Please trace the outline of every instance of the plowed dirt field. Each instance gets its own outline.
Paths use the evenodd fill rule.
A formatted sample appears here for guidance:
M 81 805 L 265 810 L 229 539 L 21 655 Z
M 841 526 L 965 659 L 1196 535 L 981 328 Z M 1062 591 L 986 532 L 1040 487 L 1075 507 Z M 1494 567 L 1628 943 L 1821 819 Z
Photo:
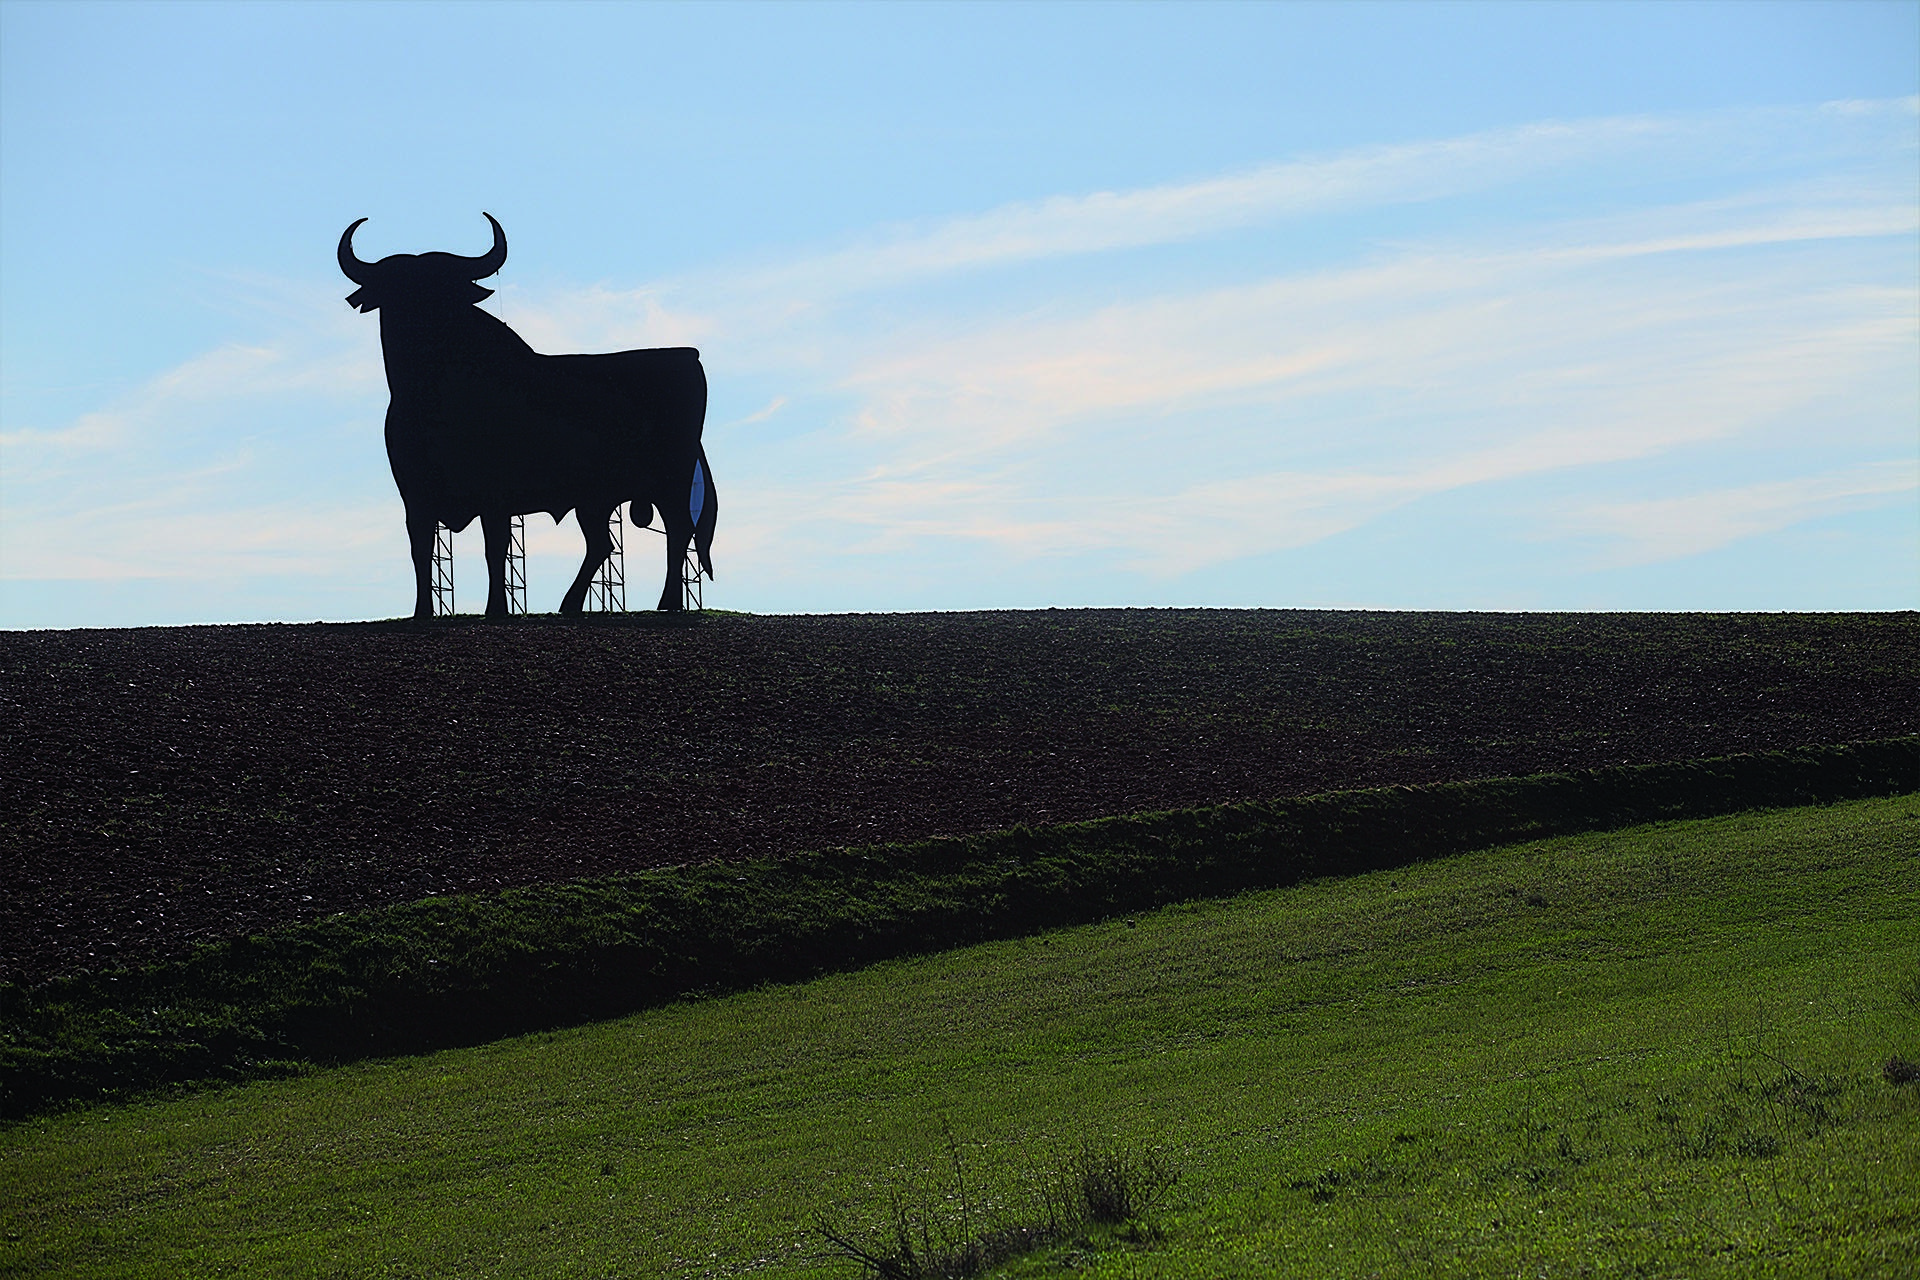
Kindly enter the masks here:
M 1920 732 L 1920 616 L 1894 615 L 1514 615 L 1111 610 L 952 614 L 473 621 L 0 633 L 0 980 L 19 981 L 157 958 L 201 941 L 396 900 L 660 866 L 1370 785 L 1416 783 L 1841 742 Z

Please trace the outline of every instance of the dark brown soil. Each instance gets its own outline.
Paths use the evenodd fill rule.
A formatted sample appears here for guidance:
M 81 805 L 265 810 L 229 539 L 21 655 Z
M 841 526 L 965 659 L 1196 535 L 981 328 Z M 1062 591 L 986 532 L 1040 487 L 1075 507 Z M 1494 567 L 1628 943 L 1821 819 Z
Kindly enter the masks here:
M 1188 611 L 1045 612 L 557 622 L 271 626 L 0 633 L 0 815 L 0 980 L 28 980 L 175 953 L 191 943 L 396 900 L 668 865 L 1342 788 L 1654 761 L 1920 732 L 1920 620 L 1914 615 L 1502 615 Z

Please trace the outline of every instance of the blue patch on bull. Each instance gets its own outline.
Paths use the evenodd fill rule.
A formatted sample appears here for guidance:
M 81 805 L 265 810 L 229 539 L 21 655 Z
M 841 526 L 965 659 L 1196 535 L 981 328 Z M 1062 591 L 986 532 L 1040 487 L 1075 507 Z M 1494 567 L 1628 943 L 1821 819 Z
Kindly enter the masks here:
M 705 478 L 701 462 L 696 460 L 692 474 L 692 479 L 689 510 L 693 523 L 698 524 L 704 504 Z

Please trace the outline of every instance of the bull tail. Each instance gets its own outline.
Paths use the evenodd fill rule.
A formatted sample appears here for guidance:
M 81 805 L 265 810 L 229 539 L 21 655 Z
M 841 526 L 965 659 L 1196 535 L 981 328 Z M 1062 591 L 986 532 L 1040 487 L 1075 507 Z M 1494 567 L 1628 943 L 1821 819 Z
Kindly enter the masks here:
M 711 546 L 717 518 L 717 495 L 708 462 L 702 444 L 696 464 L 692 497 L 696 551 L 699 563 L 708 578 L 712 578 L 714 573 L 711 557 Z

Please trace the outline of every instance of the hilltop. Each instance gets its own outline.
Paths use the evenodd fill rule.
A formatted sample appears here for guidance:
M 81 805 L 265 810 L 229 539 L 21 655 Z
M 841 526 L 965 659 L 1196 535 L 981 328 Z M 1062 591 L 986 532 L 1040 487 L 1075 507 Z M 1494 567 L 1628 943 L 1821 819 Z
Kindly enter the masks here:
M 660 618 L 173 628 L 0 634 L 0 733 L 10 765 L 0 780 L 0 980 L 27 981 L 177 954 L 193 943 L 424 896 L 560 881 L 615 872 L 1351 788 L 1602 767 L 1903 735 L 1920 730 L 1920 624 L 1915 615 L 1634 615 L 1078 610 L 1005 613 Z

